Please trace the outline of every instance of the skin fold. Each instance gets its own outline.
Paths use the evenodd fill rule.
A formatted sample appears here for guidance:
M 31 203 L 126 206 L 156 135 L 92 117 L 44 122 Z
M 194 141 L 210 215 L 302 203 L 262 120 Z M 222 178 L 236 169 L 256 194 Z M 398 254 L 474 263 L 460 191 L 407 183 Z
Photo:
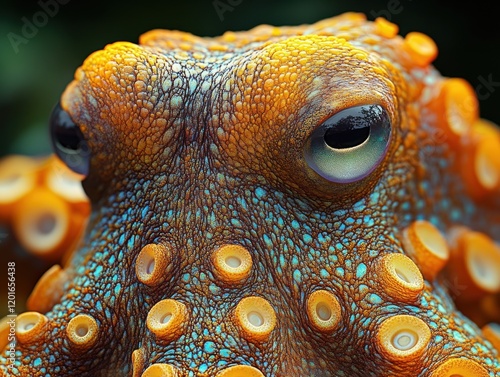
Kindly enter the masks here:
M 338 377 L 403 376 L 413 377 L 500 376 L 499 334 L 491 322 L 500 321 L 496 272 L 500 270 L 500 164 L 494 158 L 500 139 L 499 129 L 480 118 L 474 92 L 464 80 L 442 77 L 431 64 L 438 51 L 430 38 L 417 32 L 401 38 L 396 26 L 384 20 L 368 21 L 360 14 L 350 13 L 309 25 L 281 28 L 263 25 L 246 32 L 229 32 L 217 38 L 202 38 L 178 31 L 153 30 L 141 36 L 139 45 L 120 41 L 88 56 L 61 97 L 60 108 L 80 130 L 85 148 L 80 148 L 79 163 L 90 165 L 83 184 L 92 208 L 84 239 L 66 263 L 42 278 L 44 285 L 32 299 L 31 312 L 19 316 L 16 365 L 10 368 L 8 348 L 0 356 L 0 374 L 19 376 L 195 376 Z M 369 105 L 382 107 L 389 131 L 378 159 L 362 155 L 357 145 L 330 156 L 331 149 L 320 156 L 331 173 L 317 172 L 307 157 L 314 147 L 311 138 L 322 124 L 344 110 Z M 348 180 L 332 178 L 347 153 L 355 164 L 346 171 L 356 173 L 359 165 L 368 171 Z M 378 123 L 369 130 L 373 141 Z

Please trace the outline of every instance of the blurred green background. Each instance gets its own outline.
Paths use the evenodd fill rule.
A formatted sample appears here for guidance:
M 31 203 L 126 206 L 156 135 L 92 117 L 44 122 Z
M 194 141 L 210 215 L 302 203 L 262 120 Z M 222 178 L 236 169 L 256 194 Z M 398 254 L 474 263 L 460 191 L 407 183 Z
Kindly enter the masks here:
M 47 121 L 53 106 L 78 67 L 87 55 L 109 43 L 119 40 L 137 41 L 139 34 L 153 28 L 179 29 L 203 36 L 214 36 L 229 30 L 242 30 L 264 23 L 277 25 L 311 23 L 349 10 L 365 12 L 371 20 L 377 15 L 387 14 L 399 25 L 401 34 L 416 30 L 430 35 L 438 44 L 441 52 L 434 65 L 446 76 L 465 77 L 475 88 L 487 79 L 494 82 L 480 102 L 482 116 L 500 124 L 500 65 L 497 59 L 500 49 L 500 34 L 496 12 L 477 2 L 468 2 L 466 7 L 458 7 L 456 1 L 441 2 L 417 0 L 352 1 L 300 0 L 274 1 L 224 0 L 141 2 L 135 4 L 112 0 L 98 2 L 94 1 L 59 0 L 65 3 L 45 19 L 39 13 L 43 3 L 52 3 L 56 0 L 43 0 L 26 2 L 3 1 L 0 9 L 0 156 L 15 153 L 34 155 L 50 153 L 47 129 Z M 22 29 L 27 20 L 33 22 L 34 18 L 40 23 L 46 23 L 21 42 L 16 36 L 24 38 Z M 215 7 L 227 9 L 221 17 Z M 12 39 L 19 43 L 15 50 Z

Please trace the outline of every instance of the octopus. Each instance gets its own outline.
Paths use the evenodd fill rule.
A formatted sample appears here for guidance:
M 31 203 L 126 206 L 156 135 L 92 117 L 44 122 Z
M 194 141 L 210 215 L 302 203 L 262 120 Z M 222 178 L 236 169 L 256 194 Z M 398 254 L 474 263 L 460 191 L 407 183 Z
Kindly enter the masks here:
M 369 22 L 363 14 L 348 13 L 310 25 L 279 27 L 261 25 L 249 31 L 227 32 L 220 37 L 204 38 L 180 31 L 153 30 L 142 35 L 138 44 L 118 41 L 90 55 L 76 72 L 49 119 L 55 153 L 71 169 L 84 177 L 83 186 L 92 206 L 83 240 L 62 263 L 53 265 L 38 282 L 29 299 L 28 311 L 16 316 L 16 341 L 3 341 L 9 330 L 9 317 L 0 324 L 0 372 L 1 376 L 264 377 L 500 377 L 500 160 L 500 130 L 480 116 L 474 90 L 464 79 L 443 77 L 432 64 L 438 51 L 433 39 L 416 31 L 400 37 L 397 25 L 381 18 Z

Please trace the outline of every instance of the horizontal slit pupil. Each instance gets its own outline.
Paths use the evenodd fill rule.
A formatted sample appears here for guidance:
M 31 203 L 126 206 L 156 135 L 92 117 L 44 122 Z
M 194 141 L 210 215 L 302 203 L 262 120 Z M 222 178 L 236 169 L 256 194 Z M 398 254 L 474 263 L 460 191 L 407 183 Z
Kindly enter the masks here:
M 70 134 L 66 132 L 64 134 L 60 134 L 58 140 L 59 145 L 62 147 L 66 149 L 73 150 L 78 150 L 80 146 L 81 140 L 79 136 L 75 133 Z
M 336 130 L 335 128 L 331 128 L 326 131 L 324 135 L 324 140 L 327 145 L 332 148 L 337 149 L 344 149 L 351 148 L 357 146 L 361 144 L 367 140 L 370 134 L 370 126 L 365 127 L 347 130 Z

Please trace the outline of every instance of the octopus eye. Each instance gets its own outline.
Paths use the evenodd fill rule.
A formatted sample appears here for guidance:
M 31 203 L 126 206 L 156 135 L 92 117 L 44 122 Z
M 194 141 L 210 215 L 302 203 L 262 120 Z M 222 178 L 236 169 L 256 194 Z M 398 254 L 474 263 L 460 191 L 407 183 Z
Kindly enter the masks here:
M 391 122 L 386 110 L 381 105 L 362 105 L 345 109 L 333 115 L 314 130 L 307 141 L 304 153 L 307 164 L 317 173 L 329 181 L 339 183 L 349 183 L 358 181 L 370 174 L 379 164 L 387 153 L 391 132 Z
M 63 110 L 59 103 L 58 103 L 53 110 L 50 120 L 50 129 L 53 148 L 58 157 L 72 170 L 78 174 L 87 175 L 89 171 L 90 159 L 90 151 L 81 131 L 79 127 L 72 120 L 67 112 Z

